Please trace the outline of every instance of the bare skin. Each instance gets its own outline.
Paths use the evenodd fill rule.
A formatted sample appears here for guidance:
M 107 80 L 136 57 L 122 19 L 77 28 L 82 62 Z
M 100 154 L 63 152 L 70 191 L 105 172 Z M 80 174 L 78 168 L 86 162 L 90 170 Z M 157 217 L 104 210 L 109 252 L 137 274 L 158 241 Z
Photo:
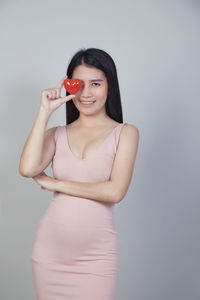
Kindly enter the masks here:
M 106 77 L 102 71 L 98 69 L 84 65 L 79 65 L 81 66 L 76 67 L 73 73 L 72 79 L 77 78 L 81 79 L 82 83 L 82 88 L 76 93 L 76 97 L 72 100 L 74 104 L 80 112 L 79 118 L 72 123 L 67 126 L 67 131 L 69 144 L 72 151 L 80 160 L 87 156 L 87 154 L 98 146 L 106 137 L 119 123 L 110 118 L 106 113 L 105 108 L 105 104 L 107 97 L 108 89 L 108 85 Z M 97 101 L 90 107 L 82 105 L 79 100 L 85 101 L 89 101 L 95 99 Z M 100 79 L 103 81 L 91 81 L 94 79 Z
M 51 161 L 55 152 L 55 144 L 54 135 L 56 127 L 51 128 L 45 131 L 43 136 L 39 140 L 40 151 L 38 155 L 40 159 L 38 165 L 28 164 L 33 168 L 27 169 L 27 172 L 21 172 L 22 176 L 31 177 L 44 189 L 60 192 L 75 196 L 90 198 L 97 201 L 118 202 L 124 197 L 128 189 L 132 176 L 138 147 L 139 137 L 139 131 L 134 125 L 126 124 L 121 130 L 118 147 L 113 166 L 110 180 L 105 182 L 91 183 L 64 181 L 57 180 L 51 177 L 46 175 L 44 171 Z M 76 67 L 73 73 L 72 79 L 77 78 L 82 79 L 82 88 L 76 93 L 74 98 L 64 100 L 66 101 L 72 100 L 80 113 L 79 118 L 67 126 L 67 133 L 69 145 L 71 150 L 78 159 L 83 159 L 99 145 L 119 123 L 111 119 L 106 113 L 105 106 L 108 90 L 108 84 L 107 79 L 102 71 L 93 67 L 85 65 L 81 65 Z M 43 114 L 40 118 L 39 124 L 42 123 L 42 126 L 37 126 L 39 130 L 44 129 L 52 110 L 48 107 L 42 108 Z M 97 101 L 90 106 L 83 105 L 79 101 L 90 101 L 95 100 Z M 53 96 L 51 92 L 52 99 L 56 100 L 56 91 Z M 95 79 L 99 79 L 102 81 L 91 81 Z M 43 147 L 40 146 L 43 137 Z M 34 139 L 32 139 L 32 146 L 34 146 Z M 62 104 L 65 102 L 62 99 Z M 35 137 L 36 142 L 38 141 Z
M 71 95 L 64 97 L 60 97 L 62 87 L 67 76 L 64 76 L 57 85 L 56 88 L 51 88 L 42 90 L 41 101 L 37 116 L 30 133 L 27 139 L 25 144 L 21 155 L 19 167 L 19 171 L 22 176 L 28 177 L 32 177 L 42 172 L 48 165 L 53 156 L 53 154 L 55 151 L 55 143 L 53 137 L 56 127 L 51 128 L 46 130 L 47 123 L 52 113 L 59 107 L 63 104 L 75 97 L 75 95 Z

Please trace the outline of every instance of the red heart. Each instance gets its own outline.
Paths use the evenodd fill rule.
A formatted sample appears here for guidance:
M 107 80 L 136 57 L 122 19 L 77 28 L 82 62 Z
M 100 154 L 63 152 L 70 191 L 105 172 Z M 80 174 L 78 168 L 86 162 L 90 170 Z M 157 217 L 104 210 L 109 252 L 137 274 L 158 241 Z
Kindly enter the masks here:
M 75 94 L 81 87 L 81 80 L 79 79 L 74 79 L 66 78 L 64 81 L 64 86 L 67 91 L 71 94 Z

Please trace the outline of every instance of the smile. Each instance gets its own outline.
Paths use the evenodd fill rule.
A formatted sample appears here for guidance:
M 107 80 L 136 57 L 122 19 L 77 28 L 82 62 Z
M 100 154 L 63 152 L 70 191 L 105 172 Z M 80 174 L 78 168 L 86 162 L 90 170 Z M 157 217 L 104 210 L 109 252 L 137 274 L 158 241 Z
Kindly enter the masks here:
M 97 100 L 93 101 L 81 101 L 79 100 L 80 103 L 84 105 L 91 105 L 95 103 L 96 101 Z

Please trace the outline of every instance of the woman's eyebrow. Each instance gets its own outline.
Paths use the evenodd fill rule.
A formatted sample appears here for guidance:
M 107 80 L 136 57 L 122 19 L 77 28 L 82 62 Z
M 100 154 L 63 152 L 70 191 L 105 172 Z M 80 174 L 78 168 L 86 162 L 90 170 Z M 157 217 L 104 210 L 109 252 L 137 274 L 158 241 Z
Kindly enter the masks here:
M 102 79 L 93 79 L 89 80 L 90 82 L 99 81 L 105 81 Z M 81 79 L 82 83 L 83 82 L 85 81 Z
M 93 81 L 103 81 L 103 79 L 92 79 L 94 80 L 90 80 Z

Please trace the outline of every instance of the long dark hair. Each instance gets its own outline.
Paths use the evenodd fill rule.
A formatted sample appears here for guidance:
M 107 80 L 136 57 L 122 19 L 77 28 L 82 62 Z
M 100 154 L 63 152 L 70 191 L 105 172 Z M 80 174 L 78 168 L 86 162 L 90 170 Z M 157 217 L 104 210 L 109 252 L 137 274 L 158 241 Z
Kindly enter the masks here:
M 120 91 L 119 87 L 116 67 L 114 62 L 111 56 L 103 50 L 95 48 L 90 48 L 86 49 L 82 49 L 77 52 L 72 58 L 68 66 L 66 75 L 71 79 L 73 74 L 74 69 L 78 66 L 83 64 L 83 63 L 94 67 L 99 69 L 103 71 L 107 79 L 108 83 L 108 93 L 105 105 L 107 115 L 114 120 L 120 123 L 123 123 L 123 119 L 121 102 Z M 66 121 L 67 119 L 66 125 L 71 123 L 78 118 L 80 113 L 74 104 L 72 100 L 66 102 Z M 70 94 L 67 90 L 66 92 L 66 96 Z

